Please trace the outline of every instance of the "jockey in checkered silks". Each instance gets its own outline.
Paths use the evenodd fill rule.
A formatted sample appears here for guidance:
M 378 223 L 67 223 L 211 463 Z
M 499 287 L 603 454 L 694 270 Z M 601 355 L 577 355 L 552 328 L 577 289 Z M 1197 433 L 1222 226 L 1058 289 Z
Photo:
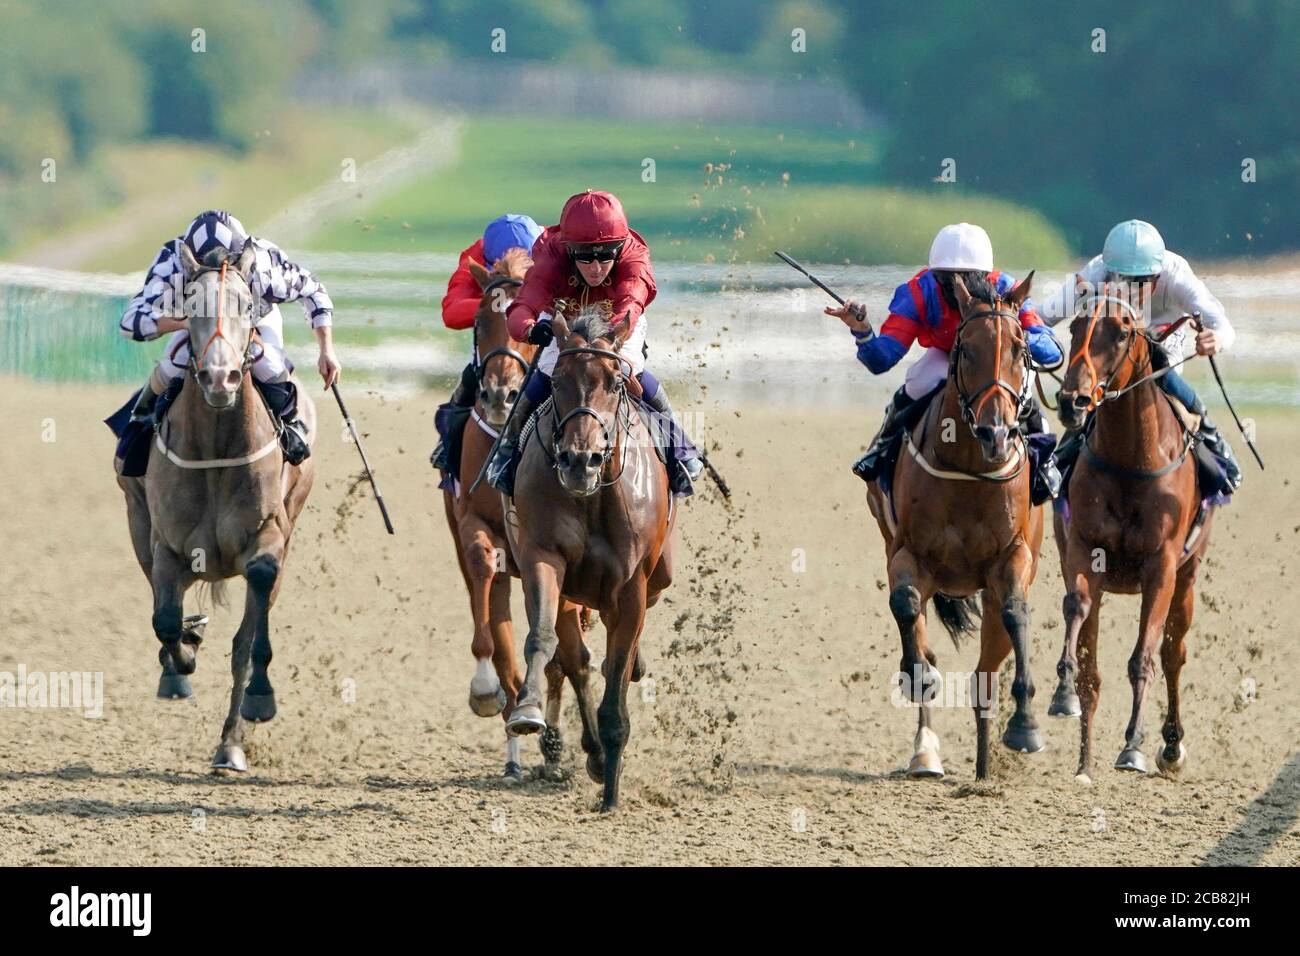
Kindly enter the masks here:
M 180 237 L 165 243 L 149 270 L 141 290 L 130 302 L 119 323 L 122 336 L 137 341 L 150 341 L 170 332 L 170 340 L 132 412 L 132 422 L 151 420 L 158 397 L 183 376 L 191 360 L 188 330 L 181 306 L 184 298 L 180 245 L 186 244 L 200 264 L 212 267 L 238 259 L 250 243 L 256 254 L 250 285 L 257 302 L 256 337 L 250 354 L 253 378 L 278 423 L 284 456 L 291 464 L 299 464 L 310 455 L 305 426 L 298 420 L 296 386 L 290 377 L 294 367 L 285 355 L 279 303 L 301 301 L 319 346 L 318 369 L 327 388 L 337 382 L 341 369 L 333 347 L 331 328 L 333 305 L 323 285 L 310 272 L 287 259 L 277 245 L 247 232 L 237 218 L 223 210 L 209 210 L 196 217 Z

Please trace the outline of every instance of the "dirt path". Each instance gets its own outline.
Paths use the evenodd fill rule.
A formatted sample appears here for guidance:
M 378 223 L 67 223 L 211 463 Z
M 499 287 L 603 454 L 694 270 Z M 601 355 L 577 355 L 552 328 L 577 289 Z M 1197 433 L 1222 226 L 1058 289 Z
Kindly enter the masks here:
M 1033 664 L 1049 749 L 1035 757 L 1000 756 L 991 785 L 973 785 L 973 719 L 965 708 L 937 712 L 949 777 L 938 784 L 905 780 L 914 713 L 889 703 L 899 644 L 885 606 L 880 539 L 847 466 L 879 412 L 704 408 L 716 459 L 738 493 L 731 514 L 709 499 L 687 505 L 680 576 L 669 602 L 651 612 L 646 646 L 654 700 L 634 696 L 623 810 L 606 818 L 576 756 L 576 714 L 566 707 L 569 781 L 503 785 L 501 721 L 474 718 L 465 702 L 470 674 L 468 611 L 427 460 L 435 394 L 395 403 L 350 396 L 399 531 L 387 539 L 371 502 L 349 491 L 355 451 L 343 443 L 336 409 L 321 402 L 320 479 L 298 534 L 274 623 L 279 718 L 251 732 L 249 776 L 219 779 L 206 771 L 226 705 L 234 611 L 216 610 L 189 702 L 159 703 L 148 590 L 130 554 L 122 499 L 110 477 L 111 436 L 98 421 L 124 399 L 123 389 L 60 388 L 0 379 L 4 434 L 0 463 L 9 490 L 2 523 L 7 560 L 0 564 L 0 671 L 104 671 L 104 718 L 87 720 L 74 710 L 0 709 L 0 863 L 784 863 L 1295 864 L 1300 856 L 1300 759 L 1296 759 L 1300 674 L 1294 639 L 1300 604 L 1295 583 L 1300 495 L 1291 479 L 1300 451 L 1286 442 L 1295 418 L 1261 414 L 1258 431 L 1270 462 L 1267 482 L 1253 470 L 1238 502 L 1219 516 L 1184 675 L 1189 770 L 1182 781 L 1122 776 L 1105 768 L 1118 750 L 1129 703 L 1124 668 L 1135 630 L 1136 600 L 1108 598 L 1102 628 L 1104 684 L 1094 786 L 1073 783 L 1077 725 L 1044 717 L 1059 645 L 1060 579 L 1050 538 L 1033 600 Z M 941 669 L 970 669 L 977 649 L 938 646 Z M 1149 712 L 1149 740 L 1157 738 L 1163 693 Z

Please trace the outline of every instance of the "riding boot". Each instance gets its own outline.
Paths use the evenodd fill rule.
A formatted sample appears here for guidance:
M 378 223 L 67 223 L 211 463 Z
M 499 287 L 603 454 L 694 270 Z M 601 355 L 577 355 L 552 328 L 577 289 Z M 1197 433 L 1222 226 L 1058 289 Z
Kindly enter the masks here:
M 855 462 L 852 468 L 853 473 L 866 482 L 875 480 L 883 464 L 883 459 L 894 440 L 901 432 L 904 426 L 903 412 L 917 401 L 907 394 L 905 387 L 900 387 L 895 393 L 886 409 L 885 418 L 865 454 Z
M 299 465 L 310 456 L 311 450 L 307 438 L 307 428 L 297 417 L 297 392 L 295 383 L 290 381 L 282 383 L 257 383 L 266 403 L 279 425 L 279 440 L 285 460 L 292 465 Z
M 678 421 L 664 387 L 660 385 L 652 393 L 645 393 L 645 403 L 668 422 L 671 429 L 686 436 Z M 697 481 L 703 472 L 704 463 L 689 439 L 685 444 L 689 449 L 689 455 L 677 462 L 686 478 L 691 482 Z M 674 451 L 677 443 L 670 437 L 668 441 L 670 458 L 675 458 Z
M 509 497 L 513 497 L 516 464 L 515 460 L 521 432 L 535 407 L 525 388 L 519 395 L 507 429 L 502 433 L 494 454 L 488 465 L 486 475 L 489 484 Z
M 1198 397 L 1191 411 L 1200 417 L 1200 427 L 1197 434 L 1197 440 L 1203 442 L 1211 453 L 1223 463 L 1226 479 L 1234 493 L 1239 487 L 1243 478 L 1239 464 L 1231 447 L 1218 428 L 1211 420 L 1203 402 Z
M 1036 460 L 1034 473 L 1031 477 L 1031 502 L 1036 505 L 1057 497 L 1062 486 L 1062 477 L 1053 455 L 1049 453 L 1039 453 L 1035 451 Z M 1037 401 L 1031 398 L 1025 405 L 1019 424 L 1021 432 L 1027 444 L 1029 435 L 1050 435 L 1045 418 Z
M 478 391 L 478 372 L 472 361 L 465 368 L 457 385 L 448 402 L 461 408 L 471 408 L 476 404 Z M 448 452 L 446 440 L 441 437 L 430 457 L 430 461 L 434 468 L 444 471 L 449 470 Z
M 131 412 L 131 422 L 151 422 L 159 396 L 152 389 L 152 384 L 148 382 L 141 390 L 138 398 Z

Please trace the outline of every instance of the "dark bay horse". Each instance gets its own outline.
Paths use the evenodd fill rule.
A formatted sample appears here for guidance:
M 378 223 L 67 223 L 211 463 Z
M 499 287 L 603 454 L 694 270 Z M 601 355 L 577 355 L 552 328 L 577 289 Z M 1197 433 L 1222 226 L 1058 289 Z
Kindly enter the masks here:
M 268 670 L 272 655 L 268 616 L 279 592 L 290 536 L 314 481 L 314 458 L 294 467 L 283 460 L 275 424 L 252 379 L 250 356 L 256 304 L 248 282 L 255 260 L 251 243 L 239 260 L 201 266 L 183 243 L 184 311 L 188 321 L 192 357 L 188 377 L 155 438 L 144 478 L 117 477 L 126 497 L 132 542 L 139 562 L 154 591 L 153 630 L 161 643 L 159 697 L 172 699 L 192 696 L 187 675 L 195 671 L 198 641 L 183 623 L 183 596 L 194 582 L 209 582 L 218 596 L 227 578 L 243 575 L 248 585 L 243 619 L 232 644 L 232 699 L 212 767 L 243 771 L 248 767 L 242 744 L 245 722 L 269 721 L 277 712 Z M 298 391 L 300 416 L 314 444 L 316 411 L 305 391 Z
M 510 339 L 505 313 L 533 260 L 520 248 L 503 255 L 491 272 L 471 261 L 470 269 L 484 293 L 475 317 L 474 338 L 478 354 L 479 386 L 477 400 L 463 434 L 459 467 L 460 481 L 453 490 L 444 490 L 445 509 L 461 571 L 468 589 L 474 630 L 470 648 L 477 664 L 470 685 L 469 705 L 475 714 L 486 717 L 507 714 L 514 707 L 522 679 L 516 659 L 510 605 L 510 578 L 520 573 L 508 549 L 502 495 L 485 482 L 469 491 L 521 390 L 536 346 Z M 558 721 L 563 675 L 558 673 L 558 662 L 548 674 L 548 726 L 541 739 L 548 770 L 555 771 L 563 751 Z M 524 780 L 517 735 L 507 735 L 506 779 L 516 782 Z M 567 601 L 556 626 L 566 631 L 578 624 Z
M 667 472 L 628 391 L 637 384 L 618 352 L 628 325 L 609 326 L 597 312 L 586 311 L 569 326 L 560 314 L 552 321 L 558 347 L 550 409 L 539 414 L 535 433 L 525 447 L 518 467 L 513 504 L 507 507 L 511 546 L 522 575 L 530 627 L 524 651 L 528 672 L 507 726 L 518 733 L 538 732 L 549 725 L 542 715 L 539 684 L 543 671 L 556 655 L 578 696 L 589 776 L 604 784 L 602 810 L 616 808 L 625 746 L 631 729 L 626 702 L 629 683 L 643 676 L 638 646 L 647 611 L 671 583 L 675 517 Z M 566 603 L 598 609 L 607 631 L 604 696 L 597 711 L 589 681 L 586 649 L 572 638 L 576 629 L 558 627 Z
M 1060 394 L 1060 419 L 1069 428 L 1081 427 L 1086 413 L 1095 410 L 1095 424 L 1085 439 L 1070 482 L 1066 510 L 1055 514 L 1055 531 L 1066 590 L 1064 601 L 1065 643 L 1058 669 L 1060 680 L 1049 714 L 1081 717 L 1080 779 L 1090 775 L 1092 730 L 1100 686 L 1096 648 L 1102 592 L 1142 594 L 1138 638 L 1127 668 L 1134 698 L 1124 746 L 1115 764 L 1116 769 L 1146 772 L 1148 763 L 1142 751 L 1144 702 L 1148 686 L 1155 678 L 1155 652 L 1159 642 L 1169 704 L 1158 761 L 1161 771 L 1175 775 L 1187 760 L 1179 711 L 1179 677 L 1186 655 L 1184 641 L 1193 617 L 1196 571 L 1208 545 L 1212 509 L 1191 538 L 1201 501 L 1190 433 L 1152 376 L 1152 352 L 1159 347 L 1146 332 L 1139 307 L 1121 286 L 1104 286 L 1100 294 L 1084 302 L 1071 327 L 1071 356 Z
M 919 704 L 919 724 L 908 772 L 914 777 L 943 777 L 938 735 L 930 727 L 930 703 L 938 689 L 934 654 L 927 642 L 926 605 L 932 597 L 940 619 L 955 639 L 973 628 L 974 594 L 981 594 L 981 653 L 972 684 L 978 743 L 976 775 L 982 780 L 988 776 L 989 732 L 1000 664 L 1014 649 L 1016 666 L 1012 692 L 1016 708 L 1002 739 L 1006 746 L 1020 752 L 1038 752 L 1044 744 L 1029 707 L 1034 691 L 1029 662 L 1028 590 L 1035 576 L 1043 531 L 1042 508 L 1031 505 L 1029 452 L 1017 429 L 1029 369 L 1027 343 L 1017 315 L 1030 290 L 1032 273 L 1003 298 L 986 286 L 976 299 L 958 277 L 954 287 L 962 317 L 954 345 L 947 384 L 908 435 L 893 473 L 892 494 L 887 498 L 877 482 L 868 487 L 868 502 L 885 539 L 890 592 L 889 604 L 902 638 L 901 678 L 904 695 Z

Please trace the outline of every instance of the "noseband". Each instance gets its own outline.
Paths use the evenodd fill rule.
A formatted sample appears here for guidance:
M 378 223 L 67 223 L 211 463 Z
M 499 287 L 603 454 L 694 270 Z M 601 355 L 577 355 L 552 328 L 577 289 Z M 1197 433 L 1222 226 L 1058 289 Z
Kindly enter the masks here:
M 600 426 L 604 442 L 600 466 L 602 471 L 610 461 L 616 446 L 622 445 L 623 453 L 618 473 L 609 479 L 598 482 L 594 490 L 615 484 L 621 476 L 626 463 L 626 447 L 621 441 L 622 435 L 631 431 L 631 405 L 626 386 L 626 379 L 632 368 L 625 358 L 613 350 L 589 346 L 561 349 L 557 356 L 557 362 L 568 356 L 587 354 L 613 359 L 620 369 L 616 387 L 617 403 L 614 415 L 614 432 L 612 436 L 609 426 L 599 411 L 589 405 L 579 405 L 562 416 L 552 398 L 552 440 L 548 455 L 552 468 L 558 471 L 558 459 L 561 452 L 559 442 L 568 423 L 583 416 L 595 419 Z
M 1020 417 L 1029 399 L 1024 392 L 1003 379 L 1000 374 L 1003 342 L 1003 318 L 1019 323 L 1019 316 L 1006 310 L 991 308 L 972 314 L 964 319 L 959 326 L 951 355 L 949 376 L 955 381 L 959 405 L 963 418 L 974 433 L 977 417 L 986 402 L 1001 389 L 1010 395 L 1017 412 L 1016 420 L 1010 428 L 1011 434 L 1018 434 Z M 972 393 L 967 392 L 961 380 L 959 359 L 962 332 L 970 322 L 976 319 L 991 317 L 997 319 L 996 357 L 995 378 Z M 1031 371 L 1027 343 L 1022 363 L 1026 376 Z

